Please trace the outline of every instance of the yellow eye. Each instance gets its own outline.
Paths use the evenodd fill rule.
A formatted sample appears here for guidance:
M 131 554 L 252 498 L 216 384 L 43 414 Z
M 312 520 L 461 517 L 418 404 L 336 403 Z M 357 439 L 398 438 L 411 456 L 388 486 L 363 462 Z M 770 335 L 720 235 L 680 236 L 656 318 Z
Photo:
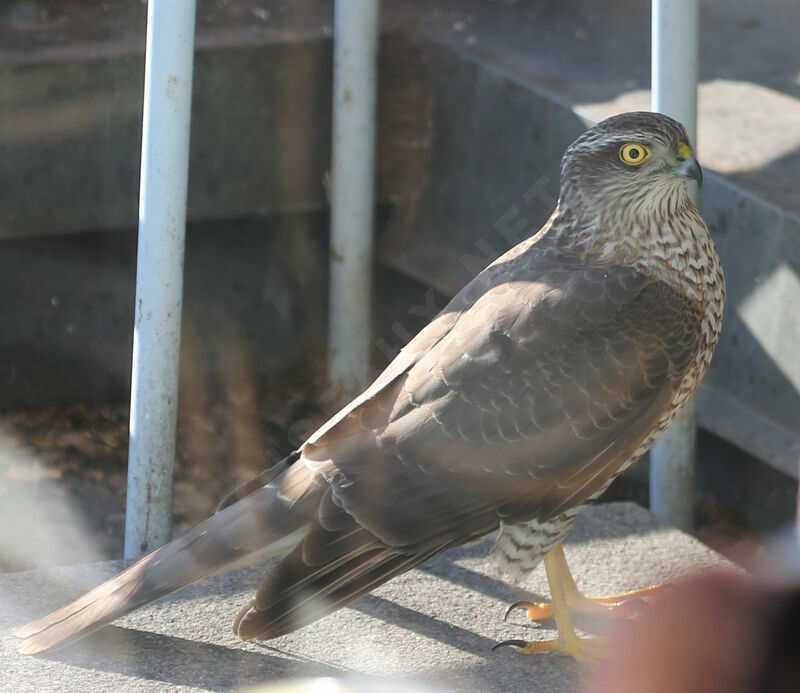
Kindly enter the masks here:
M 620 146 L 619 154 L 620 160 L 629 165 L 638 166 L 651 156 L 652 152 L 650 148 L 644 144 L 634 143 L 628 143 Z

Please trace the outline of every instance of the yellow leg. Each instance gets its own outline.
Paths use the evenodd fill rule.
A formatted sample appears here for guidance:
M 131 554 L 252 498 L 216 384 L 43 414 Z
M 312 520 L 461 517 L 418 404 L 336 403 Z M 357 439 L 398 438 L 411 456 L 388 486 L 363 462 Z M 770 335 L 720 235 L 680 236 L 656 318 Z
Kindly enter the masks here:
M 529 618 L 537 620 L 555 617 L 559 638 L 549 641 L 507 640 L 496 645 L 494 649 L 505 646 L 515 647 L 519 653 L 532 654 L 544 652 L 556 652 L 570 656 L 580 662 L 590 662 L 597 659 L 602 651 L 602 638 L 582 639 L 576 634 L 572 620 L 572 614 L 602 614 L 620 617 L 628 617 L 640 610 L 643 599 L 651 597 L 666 588 L 662 585 L 632 591 L 618 595 L 592 598 L 583 596 L 578 589 L 568 567 L 562 546 L 560 543 L 543 558 L 553 603 L 517 602 L 508 608 L 506 616 L 516 608 L 525 608 Z
M 614 595 L 595 597 L 587 597 L 580 593 L 568 568 L 561 543 L 545 557 L 545 566 L 548 560 L 559 562 L 559 574 L 563 581 L 563 590 L 569 612 L 592 615 L 597 614 L 615 617 L 628 618 L 639 612 L 644 604 L 644 600 L 653 597 L 669 587 L 662 584 Z M 555 612 L 553 603 L 541 602 L 519 601 L 509 606 L 505 614 L 506 618 L 515 609 L 526 609 L 527 617 L 532 620 L 543 620 L 554 617 Z
M 546 573 L 552 597 L 552 613 L 555 617 L 558 634 L 558 639 L 549 641 L 536 641 L 510 640 L 497 644 L 494 649 L 505 646 L 512 646 L 519 652 L 525 654 L 534 654 L 544 652 L 556 652 L 570 656 L 580 662 L 590 662 L 597 659 L 600 653 L 600 639 L 585 640 L 580 638 L 575 631 L 570 613 L 567 595 L 573 591 L 579 594 L 566 563 L 560 543 L 544 559 Z

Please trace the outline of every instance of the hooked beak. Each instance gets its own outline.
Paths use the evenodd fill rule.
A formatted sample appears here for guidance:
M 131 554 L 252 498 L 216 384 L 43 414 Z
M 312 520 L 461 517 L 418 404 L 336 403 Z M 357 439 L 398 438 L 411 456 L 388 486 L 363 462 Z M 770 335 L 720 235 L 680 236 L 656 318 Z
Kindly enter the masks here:
M 699 186 L 702 186 L 702 182 L 703 176 L 701 167 L 694 156 L 692 155 L 673 169 L 678 176 L 682 178 L 696 180 Z
M 697 161 L 691 148 L 686 144 L 681 142 L 679 149 L 679 164 L 672 169 L 676 175 L 682 178 L 695 180 L 701 187 L 703 175 L 701 167 Z

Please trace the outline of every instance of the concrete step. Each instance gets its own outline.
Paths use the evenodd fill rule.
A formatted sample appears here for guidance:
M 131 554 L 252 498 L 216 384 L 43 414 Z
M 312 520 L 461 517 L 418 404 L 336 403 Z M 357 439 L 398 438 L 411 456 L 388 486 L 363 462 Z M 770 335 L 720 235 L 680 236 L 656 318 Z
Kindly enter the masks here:
M 336 613 L 297 632 L 265 643 L 243 642 L 231 633 L 232 618 L 251 596 L 265 569 L 258 566 L 211 578 L 126 617 L 65 650 L 37 658 L 18 655 L 10 628 L 55 609 L 118 571 L 125 564 L 116 561 L 0 575 L 0 657 L 4 673 L 0 691 L 226 691 L 292 677 L 368 675 L 411 681 L 450 691 L 564 692 L 574 690 L 578 671 L 570 659 L 556 655 L 521 656 L 507 649 L 492 653 L 492 644 L 508 638 L 543 639 L 554 637 L 552 623 L 541 626 L 527 622 L 522 611 L 503 622 L 505 605 L 521 598 L 549 598 L 543 568 L 537 568 L 517 587 L 503 580 L 490 554 L 490 541 L 476 546 L 454 550 L 391 582 Z M 580 588 L 587 594 L 613 593 L 676 578 L 695 570 L 731 565 L 723 558 L 682 532 L 664 526 L 645 510 L 632 503 L 608 503 L 590 508 L 578 519 L 566 545 L 567 558 Z

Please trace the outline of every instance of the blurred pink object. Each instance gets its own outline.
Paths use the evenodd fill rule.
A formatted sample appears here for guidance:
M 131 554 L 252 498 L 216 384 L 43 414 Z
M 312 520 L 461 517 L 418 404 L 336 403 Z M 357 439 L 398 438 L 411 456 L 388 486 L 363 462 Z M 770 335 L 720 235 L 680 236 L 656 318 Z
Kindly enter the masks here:
M 792 615 L 800 603 L 800 591 L 767 586 L 747 576 L 733 573 L 703 575 L 691 579 L 653 601 L 641 618 L 625 623 L 608 641 L 608 656 L 594 669 L 587 672 L 582 689 L 585 693 L 740 693 L 798 691 L 798 669 L 797 634 L 800 624 Z

